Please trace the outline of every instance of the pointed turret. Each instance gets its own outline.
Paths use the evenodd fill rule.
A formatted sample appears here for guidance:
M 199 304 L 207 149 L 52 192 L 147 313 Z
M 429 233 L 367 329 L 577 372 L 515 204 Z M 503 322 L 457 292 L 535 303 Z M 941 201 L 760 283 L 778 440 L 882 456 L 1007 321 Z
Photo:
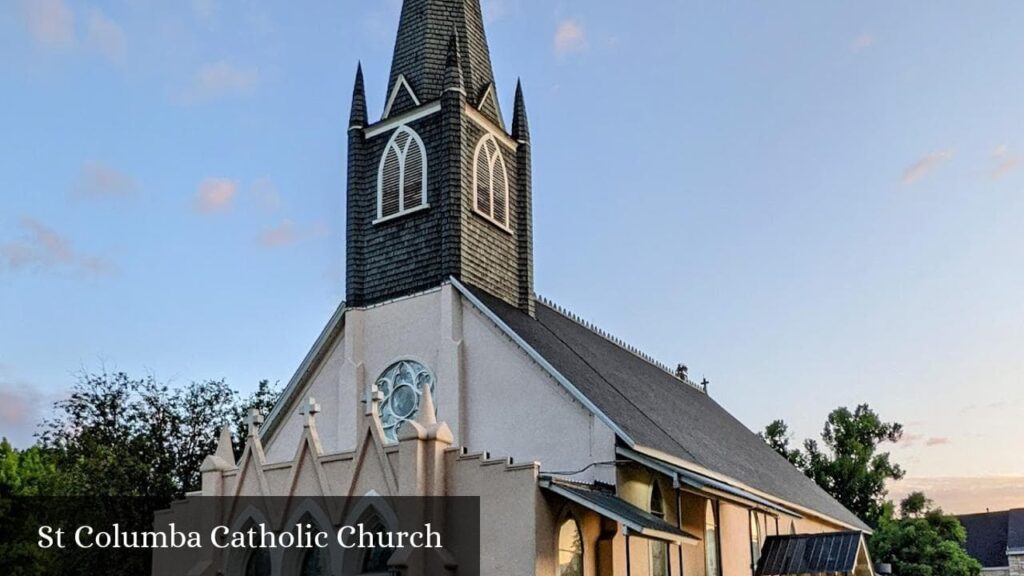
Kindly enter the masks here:
M 422 394 L 421 402 L 416 420 L 419 424 L 425 427 L 429 427 L 437 424 L 436 411 L 433 400 L 431 386 L 425 385 Z
M 367 126 L 368 120 L 365 89 L 363 71 L 360 63 L 358 64 L 353 92 L 350 116 L 350 130 L 363 128 Z
M 466 95 L 462 69 L 458 38 L 457 34 L 453 31 L 448 43 L 443 86 L 443 93 L 456 92 Z
M 523 144 L 529 143 L 530 137 L 529 125 L 521 80 L 517 84 L 515 96 L 514 113 L 512 127 L 512 136 L 518 143 Z
M 235 461 L 233 447 L 232 435 L 230 426 L 224 425 L 221 429 L 218 444 L 214 456 L 221 459 L 232 467 L 235 467 Z

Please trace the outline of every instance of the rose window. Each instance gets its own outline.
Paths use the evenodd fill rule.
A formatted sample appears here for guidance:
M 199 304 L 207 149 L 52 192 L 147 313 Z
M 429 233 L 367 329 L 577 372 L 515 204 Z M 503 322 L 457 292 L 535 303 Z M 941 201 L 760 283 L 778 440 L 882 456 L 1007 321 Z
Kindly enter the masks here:
M 435 379 L 428 369 L 418 362 L 406 360 L 393 364 L 376 380 L 376 385 L 383 398 L 380 404 L 380 418 L 386 437 L 393 442 L 397 441 L 400 429 L 405 422 L 415 418 L 419 410 L 424 391 L 429 385 L 432 395 L 435 388 Z

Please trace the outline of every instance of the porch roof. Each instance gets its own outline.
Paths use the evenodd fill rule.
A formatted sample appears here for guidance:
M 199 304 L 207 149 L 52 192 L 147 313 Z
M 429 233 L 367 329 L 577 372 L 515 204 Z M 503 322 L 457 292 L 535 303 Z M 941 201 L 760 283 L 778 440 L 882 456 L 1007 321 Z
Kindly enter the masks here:
M 563 497 L 606 518 L 621 523 L 631 534 L 658 540 L 680 543 L 700 543 L 699 538 L 682 530 L 660 518 L 629 503 L 610 492 L 588 485 L 568 482 L 550 478 L 541 478 L 540 485 L 543 489 Z

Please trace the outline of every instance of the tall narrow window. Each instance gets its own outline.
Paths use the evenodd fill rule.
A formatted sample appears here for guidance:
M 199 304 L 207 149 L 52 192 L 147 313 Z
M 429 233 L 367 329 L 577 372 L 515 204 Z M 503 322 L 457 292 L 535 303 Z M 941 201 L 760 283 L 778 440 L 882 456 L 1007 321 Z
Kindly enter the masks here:
M 577 522 L 570 515 L 560 524 L 558 535 L 558 576 L 583 576 L 583 551 L 581 534 Z
M 388 562 L 391 557 L 394 553 L 396 549 L 380 547 L 375 547 L 364 549 L 360 573 L 364 575 L 372 575 L 387 574 L 390 572 Z M 376 518 L 364 523 L 367 532 L 375 534 L 379 536 L 388 531 L 383 522 L 379 518 Z
M 508 229 L 509 223 L 509 183 L 505 162 L 499 144 L 493 135 L 487 134 L 480 142 L 475 152 L 474 165 L 474 207 L 477 212 L 503 227 Z
M 669 568 L 668 545 L 665 541 L 650 540 L 650 572 L 651 576 L 669 576 Z M 650 513 L 662 520 L 665 516 L 664 503 L 660 487 L 658 481 L 654 480 L 652 487 L 650 502 Z
M 378 185 L 378 203 L 377 218 L 382 219 L 394 217 L 427 205 L 427 161 L 425 148 L 421 139 L 415 132 L 406 126 L 401 126 L 394 134 L 386 147 L 380 163 Z
M 712 500 L 707 503 L 705 536 L 706 576 L 721 576 L 719 561 L 719 547 L 717 503 Z
M 245 569 L 245 576 L 270 576 L 271 572 L 271 561 L 269 553 L 266 549 L 260 548 L 252 551 L 248 558 Z
M 761 555 L 762 532 L 760 520 L 761 516 L 756 512 L 750 512 L 750 519 L 751 552 L 752 564 L 752 569 L 755 571 Z

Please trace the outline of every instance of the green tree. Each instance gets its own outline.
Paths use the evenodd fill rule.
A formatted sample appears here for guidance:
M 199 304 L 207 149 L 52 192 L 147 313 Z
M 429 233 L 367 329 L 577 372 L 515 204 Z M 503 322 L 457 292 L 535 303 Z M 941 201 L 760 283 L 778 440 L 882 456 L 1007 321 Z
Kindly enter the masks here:
M 880 520 L 878 528 L 869 543 L 873 558 L 877 561 L 891 563 L 895 576 L 978 576 L 983 568 L 978 561 L 968 555 L 965 549 L 966 531 L 955 517 L 945 515 L 941 509 L 934 508 L 924 494 L 918 492 L 910 495 L 900 503 L 902 517 L 895 518 L 890 507 Z
M 796 467 L 803 469 L 805 465 L 803 454 L 799 449 L 791 448 L 790 443 L 792 436 L 786 423 L 781 420 L 776 420 L 769 424 L 759 435 L 766 443 Z
M 16 450 L 5 438 L 0 441 L 0 573 L 11 576 L 24 576 L 53 573 L 50 558 L 35 545 L 33 538 L 35 534 L 31 527 L 35 525 L 33 507 L 21 504 L 26 500 L 49 492 L 56 476 L 56 469 L 48 454 L 36 446 L 23 451 Z
M 122 372 L 112 373 L 81 374 L 68 398 L 56 404 L 57 417 L 44 423 L 40 441 L 43 448 L 52 455 L 59 474 L 53 493 L 63 495 L 148 497 L 169 502 L 200 486 L 199 468 L 204 458 L 215 450 L 221 425 L 232 426 L 235 439 L 244 438 L 241 415 L 252 405 L 266 412 L 276 401 L 280 391 L 264 380 L 252 395 L 243 400 L 220 379 L 196 383 L 174 390 L 150 377 L 135 379 Z
M 844 407 L 835 410 L 829 414 L 820 441 L 809 439 L 804 441 L 802 450 L 790 448 L 788 427 L 782 420 L 771 423 L 761 435 L 769 445 L 794 464 L 853 513 L 872 525 L 877 525 L 886 507 L 886 482 L 903 479 L 904 470 L 892 461 L 889 453 L 880 451 L 881 444 L 898 442 L 904 432 L 901 424 L 884 422 L 866 403 L 852 411 Z

